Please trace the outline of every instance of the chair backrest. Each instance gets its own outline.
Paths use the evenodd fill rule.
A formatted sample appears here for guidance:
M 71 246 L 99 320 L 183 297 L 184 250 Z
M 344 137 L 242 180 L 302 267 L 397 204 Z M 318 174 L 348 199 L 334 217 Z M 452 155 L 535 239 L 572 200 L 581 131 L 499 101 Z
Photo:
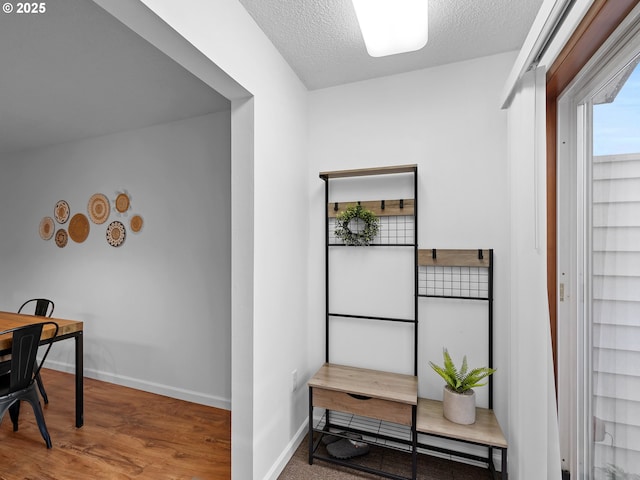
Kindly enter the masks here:
M 24 389 L 31 383 L 40 370 L 52 346 L 52 342 L 48 342 L 44 355 L 36 368 L 36 357 L 43 329 L 47 325 L 53 325 L 55 329 L 51 338 L 57 337 L 59 326 L 54 322 L 49 321 L 40 323 L 27 325 L 0 332 L 0 335 L 8 334 L 12 333 L 12 341 L 10 383 L 9 393 Z
M 17 313 L 22 313 L 23 308 L 30 304 L 35 303 L 34 315 L 39 316 L 47 317 L 51 317 L 53 313 L 55 307 L 54 302 L 48 299 L 40 298 L 34 298 L 36 299 L 31 299 L 22 304 Z

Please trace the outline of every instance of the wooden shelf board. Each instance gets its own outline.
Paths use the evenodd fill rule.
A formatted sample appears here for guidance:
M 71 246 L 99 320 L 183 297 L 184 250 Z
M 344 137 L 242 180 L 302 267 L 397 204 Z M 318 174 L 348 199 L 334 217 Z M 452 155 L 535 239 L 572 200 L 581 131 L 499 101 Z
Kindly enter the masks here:
M 320 172 L 319 176 L 323 179 L 341 178 L 380 175 L 402 173 L 413 173 L 417 168 L 417 164 L 412 164 L 410 165 L 401 165 L 370 168 L 332 171 Z
M 377 216 L 414 216 L 414 199 L 407 199 L 403 200 L 403 207 L 401 208 L 399 199 L 394 200 L 385 200 L 385 207 L 383 210 L 381 200 L 365 201 L 361 201 L 360 205 L 364 208 L 371 211 Z M 358 204 L 357 200 L 350 202 L 329 202 L 327 209 L 328 218 L 334 218 L 339 214 L 343 212 L 349 207 Z M 337 203 L 338 210 L 335 209 Z
M 490 262 L 490 250 L 486 249 L 482 249 L 483 258 L 479 260 L 478 255 L 479 249 L 436 249 L 436 259 L 433 258 L 433 249 L 420 249 L 418 252 L 418 264 L 425 266 L 445 266 L 468 267 L 488 267 Z
M 476 422 L 471 425 L 462 425 L 451 422 L 444 417 L 443 412 L 442 402 L 423 398 L 418 398 L 417 425 L 416 430 L 420 433 L 430 434 L 483 445 L 500 448 L 507 448 L 507 442 L 493 411 L 488 409 L 476 408 Z
M 340 365 L 325 363 L 315 375 L 308 381 L 308 385 L 312 387 L 381 399 L 412 405 L 417 405 L 417 391 L 418 381 L 416 376 L 360 368 Z

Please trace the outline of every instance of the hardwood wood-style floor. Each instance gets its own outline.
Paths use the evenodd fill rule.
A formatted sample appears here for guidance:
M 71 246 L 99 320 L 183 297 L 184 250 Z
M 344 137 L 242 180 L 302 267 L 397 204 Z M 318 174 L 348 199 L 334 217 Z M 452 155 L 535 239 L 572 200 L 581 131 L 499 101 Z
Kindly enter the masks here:
M 50 402 L 43 410 L 54 448 L 47 449 L 37 427 L 31 406 L 22 403 L 18 433 L 13 431 L 8 412 L 0 425 L 0 480 L 221 480 L 231 479 L 231 412 L 85 378 L 85 425 L 79 429 L 75 428 L 74 375 L 44 369 L 43 376 Z M 313 466 L 308 464 L 306 438 L 280 476 L 279 480 L 331 480 L 380 478 L 316 461 Z M 420 455 L 419 480 L 459 480 L 492 478 L 486 470 L 455 462 Z M 361 462 L 374 462 L 373 467 L 396 470 L 404 476 L 408 461 L 402 454 L 374 450 Z
M 88 479 L 221 480 L 231 478 L 231 415 L 229 411 L 199 405 L 90 379 L 85 378 L 85 425 L 79 429 L 75 428 L 74 375 L 44 369 L 42 373 L 50 403 L 43 407 L 47 425 L 54 447 L 48 450 L 38 430 L 30 405 L 22 403 L 18 432 L 13 432 L 8 412 L 0 425 L 0 480 L 63 480 Z

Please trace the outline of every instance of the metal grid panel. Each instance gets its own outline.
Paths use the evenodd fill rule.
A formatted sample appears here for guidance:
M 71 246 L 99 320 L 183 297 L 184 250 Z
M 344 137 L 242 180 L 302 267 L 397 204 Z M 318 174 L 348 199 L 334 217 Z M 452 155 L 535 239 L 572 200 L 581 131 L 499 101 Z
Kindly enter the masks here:
M 419 266 L 418 273 L 418 295 L 424 296 L 467 298 L 488 299 L 489 293 L 489 276 L 488 269 L 479 267 L 431 266 Z
M 399 215 L 397 216 L 391 216 L 379 217 L 380 222 L 378 232 L 371 245 L 413 245 L 415 236 L 415 221 L 414 216 L 406 215 Z M 343 241 L 335 236 L 334 232 L 336 227 L 336 223 L 335 218 L 329 218 L 328 227 L 329 245 L 344 245 Z M 358 228 L 358 220 L 352 220 L 350 228 Z

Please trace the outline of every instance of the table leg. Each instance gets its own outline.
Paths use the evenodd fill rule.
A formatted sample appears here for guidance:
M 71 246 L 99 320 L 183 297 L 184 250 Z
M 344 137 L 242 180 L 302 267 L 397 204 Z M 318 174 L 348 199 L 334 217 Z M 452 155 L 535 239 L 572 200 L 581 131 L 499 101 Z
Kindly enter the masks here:
M 309 387 L 309 415 L 308 419 L 309 423 L 308 430 L 308 461 L 309 465 L 313 465 L 313 391 L 312 387 Z
M 75 361 L 76 365 L 75 378 L 76 383 L 75 388 L 76 402 L 75 400 L 76 412 L 76 427 L 79 428 L 83 426 L 84 422 L 84 408 L 83 385 L 83 332 L 79 332 L 79 334 L 75 336 Z
M 503 448 L 502 450 L 501 448 L 501 461 L 502 475 L 501 473 L 502 480 L 507 480 L 508 476 L 507 463 L 507 448 Z

